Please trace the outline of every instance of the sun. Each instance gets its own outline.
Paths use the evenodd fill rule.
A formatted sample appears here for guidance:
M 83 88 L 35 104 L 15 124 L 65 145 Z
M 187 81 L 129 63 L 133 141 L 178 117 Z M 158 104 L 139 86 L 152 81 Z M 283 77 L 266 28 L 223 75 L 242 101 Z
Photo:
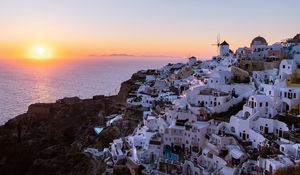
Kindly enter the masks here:
M 41 55 L 45 54 L 46 50 L 44 49 L 46 48 L 40 47 L 35 50 L 36 54 Z
M 49 46 L 44 44 L 36 44 L 38 45 L 34 45 L 29 49 L 29 53 L 28 56 L 30 59 L 41 60 L 45 60 L 52 59 L 54 55 L 53 53 L 53 49 Z

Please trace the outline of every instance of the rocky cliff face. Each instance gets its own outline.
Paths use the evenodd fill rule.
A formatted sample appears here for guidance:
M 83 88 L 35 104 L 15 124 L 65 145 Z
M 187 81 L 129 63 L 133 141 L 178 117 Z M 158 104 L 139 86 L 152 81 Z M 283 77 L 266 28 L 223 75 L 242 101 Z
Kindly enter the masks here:
M 143 81 L 146 77 L 141 73 L 136 73 L 126 82 L 122 83 L 120 91 L 118 95 L 109 97 L 101 96 L 95 96 L 91 99 L 67 98 L 59 100 L 55 103 L 43 104 L 33 104 L 29 106 L 27 113 L 18 116 L 8 121 L 5 125 L 0 127 L 0 174 L 5 175 L 38 174 L 100 174 L 106 169 L 102 159 L 98 159 L 88 154 L 83 153 L 83 149 L 87 147 L 95 147 L 101 150 L 109 145 L 113 139 L 130 134 L 142 119 L 142 109 L 138 108 L 128 107 L 125 102 L 130 93 L 138 89 L 137 81 Z M 105 116 L 121 112 L 125 113 L 124 119 L 113 126 L 105 129 L 98 135 L 93 131 L 93 127 L 105 125 Z

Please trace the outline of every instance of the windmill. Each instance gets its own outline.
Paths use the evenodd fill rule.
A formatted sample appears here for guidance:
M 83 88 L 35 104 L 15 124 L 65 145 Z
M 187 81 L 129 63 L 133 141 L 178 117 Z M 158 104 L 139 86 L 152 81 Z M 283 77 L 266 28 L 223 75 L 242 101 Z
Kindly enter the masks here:
M 220 34 L 217 35 L 217 39 L 216 43 L 210 45 L 214 46 L 217 46 L 217 54 L 219 54 L 220 42 Z

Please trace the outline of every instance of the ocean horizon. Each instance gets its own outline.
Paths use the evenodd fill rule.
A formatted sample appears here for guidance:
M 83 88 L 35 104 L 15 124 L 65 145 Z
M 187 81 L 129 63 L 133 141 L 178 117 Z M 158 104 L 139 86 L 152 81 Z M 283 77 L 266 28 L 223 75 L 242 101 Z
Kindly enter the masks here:
M 18 64 L 12 61 L 4 60 L 0 60 L 0 94 L 1 98 L 0 105 L 0 125 L 3 125 L 7 121 L 12 118 L 27 111 L 29 105 L 35 103 L 50 103 L 54 102 L 58 99 L 76 96 L 83 99 L 92 97 L 95 95 L 113 95 L 118 93 L 121 83 L 129 79 L 132 74 L 140 70 L 152 69 L 160 68 L 169 63 L 183 62 L 187 60 L 180 58 L 176 58 L 166 57 L 162 58 L 156 57 L 129 57 L 103 57 L 99 59 L 87 59 L 65 60 L 61 63 L 58 61 L 54 63 L 45 64 L 43 63 L 30 66 L 31 63 L 18 62 Z

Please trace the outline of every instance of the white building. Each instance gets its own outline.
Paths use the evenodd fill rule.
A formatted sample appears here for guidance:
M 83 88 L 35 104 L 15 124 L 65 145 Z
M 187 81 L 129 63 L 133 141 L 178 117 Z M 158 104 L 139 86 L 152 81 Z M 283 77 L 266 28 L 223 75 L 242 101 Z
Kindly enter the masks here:
M 149 116 L 144 119 L 144 125 L 148 127 L 149 130 L 154 132 L 154 131 L 156 132 L 163 133 L 166 127 L 168 126 L 166 122 L 163 118 L 159 117 L 151 116 Z
M 250 45 L 252 50 L 252 52 L 251 56 L 253 60 L 257 60 L 262 59 L 268 57 L 268 44 L 267 42 L 263 37 L 259 36 L 255 38 L 254 38 L 251 43 Z
M 196 64 L 197 62 L 197 58 L 193 56 L 193 57 L 188 58 L 188 65 L 190 65 L 191 66 Z
M 291 159 L 285 156 L 280 156 L 278 155 L 277 157 L 267 158 L 259 158 L 258 162 L 258 166 L 263 169 L 265 173 L 267 173 L 274 174 L 278 168 L 288 167 L 289 166 L 293 166 L 294 164 L 291 160 Z
M 220 55 L 221 57 L 226 56 L 228 56 L 230 52 L 229 45 L 226 41 L 224 41 L 220 44 L 219 48 L 220 46 L 219 50 L 220 48 Z
M 238 113 L 230 118 L 230 122 L 227 125 L 227 130 L 238 137 L 242 140 L 247 141 L 251 141 L 254 147 L 265 146 L 266 140 L 264 134 L 272 133 L 282 138 L 284 131 L 289 131 L 288 126 L 284 123 L 277 120 L 270 119 L 270 117 L 273 117 L 277 112 L 275 109 L 272 98 L 268 96 L 262 95 L 255 95 L 250 97 L 247 103 L 243 106 L 243 110 L 238 112 Z
M 281 80 L 283 80 L 287 78 L 287 76 L 293 74 L 297 68 L 296 62 L 293 60 L 289 60 L 285 59 L 281 61 L 279 71 L 279 76 Z
M 227 71 L 229 70 L 225 71 L 216 71 L 211 74 L 210 73 L 210 77 L 208 81 L 208 86 L 212 88 L 216 88 L 222 85 L 228 84 L 231 81 L 232 75 L 231 71 Z
M 281 112 L 287 112 L 294 107 L 294 106 L 299 104 L 300 102 L 300 88 L 292 87 L 285 87 L 283 88 L 278 88 L 280 100 L 281 104 L 279 110 Z
M 205 135 L 207 131 L 209 124 L 208 122 L 195 122 L 191 123 L 184 121 L 176 120 L 178 121 L 173 121 L 173 122 L 165 131 L 163 138 L 164 147 L 168 147 L 172 149 L 175 153 L 178 153 L 191 154 L 193 150 L 200 150 L 200 147 L 205 144 L 205 139 L 206 141 Z
M 285 144 L 280 144 L 280 151 L 286 155 L 286 156 L 290 156 L 294 158 L 295 159 L 299 160 L 300 158 L 300 144 L 298 143 L 294 144 L 296 143 L 283 143 Z

